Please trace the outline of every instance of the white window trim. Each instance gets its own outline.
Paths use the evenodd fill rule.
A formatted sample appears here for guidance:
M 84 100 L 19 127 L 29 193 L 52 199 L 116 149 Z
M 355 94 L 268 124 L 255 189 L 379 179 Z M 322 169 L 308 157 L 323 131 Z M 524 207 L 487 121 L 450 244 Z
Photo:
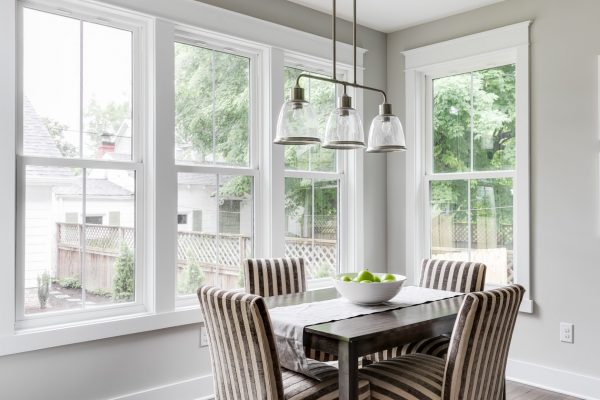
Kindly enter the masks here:
M 516 63 L 516 147 L 516 172 L 510 171 L 513 177 L 515 190 L 514 201 L 514 239 L 515 281 L 527 289 L 521 308 L 525 312 L 533 312 L 533 302 L 530 291 L 530 273 L 529 162 L 529 27 L 531 20 L 520 23 L 403 52 L 405 60 L 407 147 L 414 150 L 407 152 L 406 167 L 406 271 L 409 282 L 417 282 L 420 272 L 420 260 L 429 255 L 429 225 L 427 204 L 428 190 L 426 148 L 429 136 L 427 120 L 427 93 L 432 78 L 451 75 L 511 63 Z M 469 173 L 473 177 L 506 176 L 507 171 Z M 436 178 L 454 179 L 453 174 L 436 174 Z M 462 180 L 467 175 L 460 174 Z
M 144 160 L 143 178 L 147 195 L 145 203 L 146 223 L 153 228 L 144 231 L 145 252 L 143 310 L 138 313 L 118 316 L 102 316 L 98 319 L 79 322 L 66 321 L 60 325 L 17 330 L 15 326 L 15 268 L 5 268 L 0 271 L 0 288 L 5 298 L 0 304 L 0 356 L 34 350 L 201 322 L 202 318 L 196 307 L 176 308 L 174 263 L 176 258 L 176 234 L 156 238 L 156 231 L 177 231 L 175 215 L 177 208 L 176 197 L 167 193 L 176 193 L 176 169 L 172 152 L 174 137 L 160 132 L 173 132 L 174 116 L 169 107 L 174 105 L 172 87 L 173 65 L 161 60 L 161 56 L 172 50 L 177 28 L 190 27 L 217 38 L 232 39 L 258 49 L 261 75 L 270 74 L 271 80 L 258 82 L 263 113 L 260 117 L 262 135 L 270 131 L 269 140 L 261 140 L 259 157 L 263 162 L 255 201 L 263 212 L 265 241 L 258 246 L 256 256 L 281 256 L 284 250 L 282 235 L 274 235 L 275 227 L 283 221 L 283 193 L 271 193 L 269 197 L 264 190 L 272 179 L 283 179 L 283 147 L 272 144 L 279 109 L 283 103 L 283 69 L 286 53 L 322 60 L 330 59 L 331 43 L 329 39 L 201 3 L 184 0 L 174 0 L 168 4 L 161 0 L 113 0 L 109 3 L 91 0 L 22 0 L 25 5 L 38 5 L 67 10 L 83 7 L 96 10 L 99 16 L 106 12 L 115 20 L 134 21 L 148 21 L 147 38 L 142 55 L 148 67 L 145 83 L 149 95 L 138 106 L 150 111 L 143 122 L 147 139 L 143 145 L 150 158 Z M 15 132 L 18 123 L 15 119 L 17 90 L 17 0 L 0 3 L 0 53 L 5 62 L 0 63 L 0 127 L 7 132 Z M 0 199 L 0 215 L 5 223 L 0 226 L 0 243 L 7 265 L 15 265 L 16 153 L 16 135 L 8 135 L 0 149 L 0 176 L 8 191 Z M 348 248 L 349 259 L 361 260 L 363 251 L 362 229 L 354 228 L 362 226 L 362 151 L 347 169 L 357 178 L 349 184 L 349 212 L 355 215 L 349 222 L 348 232 L 353 232 L 352 251 Z M 352 62 L 352 46 L 338 42 L 338 59 L 341 65 L 349 66 Z M 359 84 L 362 80 L 362 64 L 366 50 L 358 48 Z M 356 95 L 357 109 L 362 110 L 362 95 Z M 271 156 L 264 163 L 266 151 Z M 161 188 L 156 188 L 153 175 Z M 354 261 L 347 265 L 361 265 Z

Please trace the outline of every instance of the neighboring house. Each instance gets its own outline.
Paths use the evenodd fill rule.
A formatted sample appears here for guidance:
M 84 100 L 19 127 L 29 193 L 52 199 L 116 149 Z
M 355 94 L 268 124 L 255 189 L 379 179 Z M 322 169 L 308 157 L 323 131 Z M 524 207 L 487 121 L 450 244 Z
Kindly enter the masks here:
M 57 223 L 79 224 L 83 223 L 110 226 L 133 227 L 135 218 L 134 185 L 133 172 L 107 169 L 95 169 L 88 172 L 86 179 L 86 218 L 83 222 L 82 203 L 83 185 L 82 172 L 69 168 L 28 166 L 27 170 L 25 196 L 26 205 L 25 226 L 27 234 L 25 241 L 25 288 L 37 287 L 37 276 L 48 270 L 54 277 L 57 270 Z M 181 174 L 179 178 L 179 193 L 178 230 L 211 233 L 216 233 L 219 221 L 216 209 L 221 211 L 220 232 L 251 236 L 252 203 L 244 199 L 227 198 L 222 200 L 220 205 L 216 204 L 216 180 L 214 176 L 198 174 Z M 62 157 L 59 148 L 30 102 L 25 98 L 23 111 L 24 125 L 24 154 L 51 157 Z M 120 160 L 129 159 L 131 148 L 130 121 L 125 121 L 115 136 L 116 141 L 104 140 L 100 143 L 96 155 L 105 159 Z

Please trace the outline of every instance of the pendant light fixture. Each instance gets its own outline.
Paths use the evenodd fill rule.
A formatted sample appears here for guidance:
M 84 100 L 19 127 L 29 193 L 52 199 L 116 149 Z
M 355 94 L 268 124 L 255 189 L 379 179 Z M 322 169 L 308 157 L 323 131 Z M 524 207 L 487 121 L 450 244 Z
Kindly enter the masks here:
M 321 143 L 324 148 L 344 150 L 361 148 L 365 148 L 364 133 L 361 118 L 357 111 L 352 106 L 352 99 L 347 93 L 348 86 L 360 89 L 374 91 L 381 93 L 383 97 L 383 102 L 379 107 L 379 114 L 372 121 L 369 132 L 369 145 L 366 152 L 379 153 L 406 150 L 404 132 L 399 118 L 392 114 L 392 107 L 387 101 L 387 94 L 382 90 L 358 84 L 356 78 L 356 0 L 353 0 L 353 56 L 354 78 L 352 83 L 336 79 L 336 0 L 333 0 L 332 10 L 333 74 L 331 78 L 301 74 L 296 78 L 296 85 L 292 88 L 290 98 L 282 107 L 279 115 L 274 143 L 288 145 L 300 145 Z M 343 86 L 343 95 L 337 100 L 337 106 L 331 113 L 328 119 L 324 137 L 318 132 L 318 126 L 315 112 L 310 103 L 305 100 L 304 90 L 300 85 L 301 78 L 321 80 Z

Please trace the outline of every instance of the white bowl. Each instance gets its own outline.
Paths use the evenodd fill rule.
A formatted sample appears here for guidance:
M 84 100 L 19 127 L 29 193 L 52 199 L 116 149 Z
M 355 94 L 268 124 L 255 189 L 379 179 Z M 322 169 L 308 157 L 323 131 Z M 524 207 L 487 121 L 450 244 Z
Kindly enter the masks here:
M 349 276 L 352 280 L 357 274 L 355 273 L 345 273 L 333 278 L 335 287 L 340 294 L 351 302 L 356 304 L 365 305 L 373 305 L 385 302 L 393 298 L 400 290 L 407 277 L 400 275 L 394 275 L 396 281 L 390 282 L 364 283 L 349 281 L 351 282 L 341 281 L 342 276 Z M 381 278 L 387 274 L 383 273 L 372 273 Z

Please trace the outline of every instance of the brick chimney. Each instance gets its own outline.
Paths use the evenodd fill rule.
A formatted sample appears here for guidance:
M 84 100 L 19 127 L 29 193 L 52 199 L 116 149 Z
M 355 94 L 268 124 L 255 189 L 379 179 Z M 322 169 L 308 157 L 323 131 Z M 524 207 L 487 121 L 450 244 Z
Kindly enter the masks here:
M 115 135 L 105 132 L 101 136 L 101 142 L 97 150 L 97 154 L 96 158 L 98 159 L 102 158 L 107 153 L 113 153 L 115 150 Z

